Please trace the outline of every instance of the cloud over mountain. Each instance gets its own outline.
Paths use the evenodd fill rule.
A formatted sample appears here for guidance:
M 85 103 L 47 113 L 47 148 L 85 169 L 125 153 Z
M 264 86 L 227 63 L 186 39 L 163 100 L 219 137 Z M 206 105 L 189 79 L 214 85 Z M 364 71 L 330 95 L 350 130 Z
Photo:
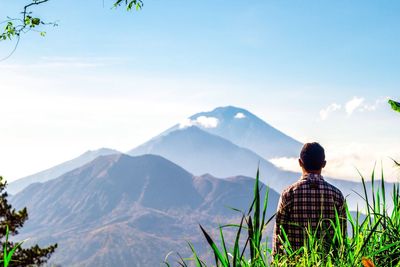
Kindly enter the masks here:
M 211 111 L 198 113 L 189 117 L 188 121 L 197 123 L 190 123 L 190 125 L 194 125 L 207 132 L 218 136 L 230 141 L 238 146 L 249 149 L 253 151 L 265 159 L 280 157 L 293 157 L 297 156 L 301 148 L 302 144 L 296 140 L 290 137 L 268 124 L 264 121 L 248 111 L 243 109 L 231 106 L 219 107 Z M 183 127 L 178 124 L 159 135 L 163 135 Z M 211 119 L 214 123 L 210 124 L 199 123 L 197 122 L 206 120 L 210 123 Z

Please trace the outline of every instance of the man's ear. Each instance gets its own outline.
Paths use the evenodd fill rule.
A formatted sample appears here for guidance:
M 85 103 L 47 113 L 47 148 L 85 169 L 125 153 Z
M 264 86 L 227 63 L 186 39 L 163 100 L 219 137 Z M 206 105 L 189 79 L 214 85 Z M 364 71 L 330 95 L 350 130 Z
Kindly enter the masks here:
M 323 168 L 325 167 L 327 162 L 325 160 L 322 165 L 322 169 Z
M 299 157 L 298 162 L 300 166 L 301 167 L 302 167 L 303 169 L 304 165 L 301 159 Z

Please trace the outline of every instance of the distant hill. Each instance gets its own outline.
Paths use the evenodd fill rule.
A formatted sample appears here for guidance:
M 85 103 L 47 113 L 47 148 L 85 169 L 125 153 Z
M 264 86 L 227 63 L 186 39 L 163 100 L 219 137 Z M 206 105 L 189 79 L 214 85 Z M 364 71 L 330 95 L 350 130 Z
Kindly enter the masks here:
M 45 170 L 35 174 L 25 177 L 19 179 L 10 183 L 7 188 L 8 192 L 13 195 L 24 189 L 24 188 L 33 183 L 40 182 L 44 182 L 58 177 L 93 160 L 99 156 L 106 155 L 121 153 L 113 149 L 103 148 L 96 150 L 92 151 L 88 151 L 78 157 Z
M 34 183 L 10 199 L 15 208 L 28 207 L 29 218 L 19 236 L 22 239 L 29 237 L 31 241 L 46 244 L 57 242 L 59 247 L 50 261 L 65 266 L 130 266 L 159 266 L 166 254 L 172 250 L 182 252 L 184 256 L 190 256 L 186 242 L 190 241 L 199 249 L 205 248 L 204 241 L 198 227 L 198 222 L 211 230 L 221 223 L 236 222 L 239 214 L 227 208 L 232 207 L 246 210 L 253 197 L 254 178 L 234 177 L 226 179 L 218 179 L 208 175 L 196 177 L 177 165 L 159 156 L 151 155 L 132 157 L 122 154 L 99 157 L 93 161 L 58 178 L 44 183 Z M 275 213 L 279 194 L 271 189 L 268 215 Z
M 186 124 L 175 125 L 165 133 L 190 125 L 196 126 L 210 133 L 224 138 L 241 147 L 248 148 L 264 158 L 269 159 L 279 157 L 298 157 L 300 151 L 302 146 L 302 143 L 276 129 L 252 113 L 244 109 L 231 106 L 219 107 L 211 111 L 198 113 L 189 117 Z
M 148 154 L 155 154 L 166 158 L 181 166 L 196 175 L 200 175 L 209 173 L 217 177 L 226 177 L 240 175 L 255 177 L 256 172 L 259 164 L 262 181 L 276 190 L 280 191 L 288 184 L 298 179 L 299 175 L 291 172 L 282 171 L 260 156 L 248 149 L 240 147 L 225 139 L 215 135 L 206 132 L 195 126 L 174 130 L 159 136 L 128 152 L 129 154 L 134 156 Z

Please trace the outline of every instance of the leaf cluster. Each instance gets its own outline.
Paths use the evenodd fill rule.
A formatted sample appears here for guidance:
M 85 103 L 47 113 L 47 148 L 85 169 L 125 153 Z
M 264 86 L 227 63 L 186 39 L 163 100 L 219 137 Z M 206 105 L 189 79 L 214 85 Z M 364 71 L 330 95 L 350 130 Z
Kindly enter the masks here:
M 38 32 L 43 38 L 46 34 L 46 30 L 45 32 L 40 26 L 58 26 L 57 22 L 46 22 L 41 18 L 33 14 L 34 8 L 40 5 L 43 5 L 51 0 L 30 0 L 30 3 L 26 5 L 22 8 L 21 16 L 17 17 L 7 17 L 7 19 L 3 21 L 0 21 L 0 26 L 5 25 L 2 31 L 0 31 L 0 41 L 9 41 L 15 39 L 17 40 L 13 50 L 5 57 L 0 60 L 1 61 L 8 59 L 16 50 L 18 46 L 21 35 L 31 31 Z M 121 6 L 125 6 L 128 11 L 135 9 L 138 10 L 142 9 L 143 5 L 143 0 L 112 0 L 115 1 L 112 7 L 116 8 Z
M 0 41 L 11 40 L 15 37 L 20 37 L 22 33 L 25 33 L 36 28 L 41 25 L 48 25 L 57 26 L 57 24 L 53 22 L 51 23 L 44 22 L 41 18 L 33 15 L 33 11 L 34 7 L 44 4 L 51 0 L 31 0 L 31 2 L 23 7 L 20 18 L 13 18 L 9 17 L 4 21 L 0 24 L 6 24 L 3 31 L 0 35 Z M 115 0 L 113 6 L 116 8 L 124 5 L 128 11 L 133 10 L 133 9 L 138 10 L 142 9 L 143 5 L 143 0 Z M 46 32 L 42 31 L 38 31 L 40 35 L 44 36 Z
M 24 6 L 21 13 L 21 17 L 15 18 L 8 17 L 5 21 L 1 22 L 1 24 L 6 24 L 3 31 L 0 35 L 0 41 L 11 40 L 15 37 L 18 38 L 24 33 L 26 33 L 32 30 L 39 32 L 43 37 L 45 34 L 45 32 L 36 30 L 39 26 L 44 25 L 50 25 L 57 26 L 56 23 L 47 23 L 43 22 L 41 18 L 34 16 L 32 9 L 35 6 L 42 5 L 50 0 L 32 0 L 30 3 Z
M 391 106 L 391 108 L 395 111 L 400 112 L 400 102 L 397 102 L 393 100 L 389 99 L 388 102 Z
M 143 1 L 141 0 L 118 0 L 114 3 L 114 7 L 118 7 L 122 5 L 125 5 L 127 10 L 129 11 L 133 9 L 134 7 L 138 12 L 143 6 Z

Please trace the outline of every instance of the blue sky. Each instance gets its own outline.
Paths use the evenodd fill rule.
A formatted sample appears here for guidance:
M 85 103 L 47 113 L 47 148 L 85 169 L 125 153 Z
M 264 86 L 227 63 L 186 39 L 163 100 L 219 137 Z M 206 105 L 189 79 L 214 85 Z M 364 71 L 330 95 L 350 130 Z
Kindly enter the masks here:
M 58 21 L 58 28 L 47 27 L 45 39 L 32 32 L 24 35 L 17 50 L 10 59 L 0 62 L 1 138 L 1 174 L 12 179 L 27 175 L 76 156 L 86 150 L 106 146 L 126 151 L 194 113 L 226 105 L 236 105 L 247 109 L 286 133 L 302 141 L 318 140 L 330 149 L 334 168 L 329 171 L 351 178 L 355 166 L 365 169 L 383 158 L 400 156 L 399 116 L 391 111 L 385 103 L 387 97 L 400 99 L 400 53 L 398 49 L 400 42 L 400 3 L 396 1 L 185 1 L 145 1 L 144 10 L 137 12 L 110 9 L 111 1 L 81 1 L 53 0 L 36 10 L 37 14 L 48 21 Z M 6 0 L 0 2 L 0 17 L 17 16 L 22 2 Z M 0 47 L 0 58 L 6 56 L 12 48 L 12 43 L 1 42 Z M 276 161 L 277 164 L 287 165 L 287 161 Z

